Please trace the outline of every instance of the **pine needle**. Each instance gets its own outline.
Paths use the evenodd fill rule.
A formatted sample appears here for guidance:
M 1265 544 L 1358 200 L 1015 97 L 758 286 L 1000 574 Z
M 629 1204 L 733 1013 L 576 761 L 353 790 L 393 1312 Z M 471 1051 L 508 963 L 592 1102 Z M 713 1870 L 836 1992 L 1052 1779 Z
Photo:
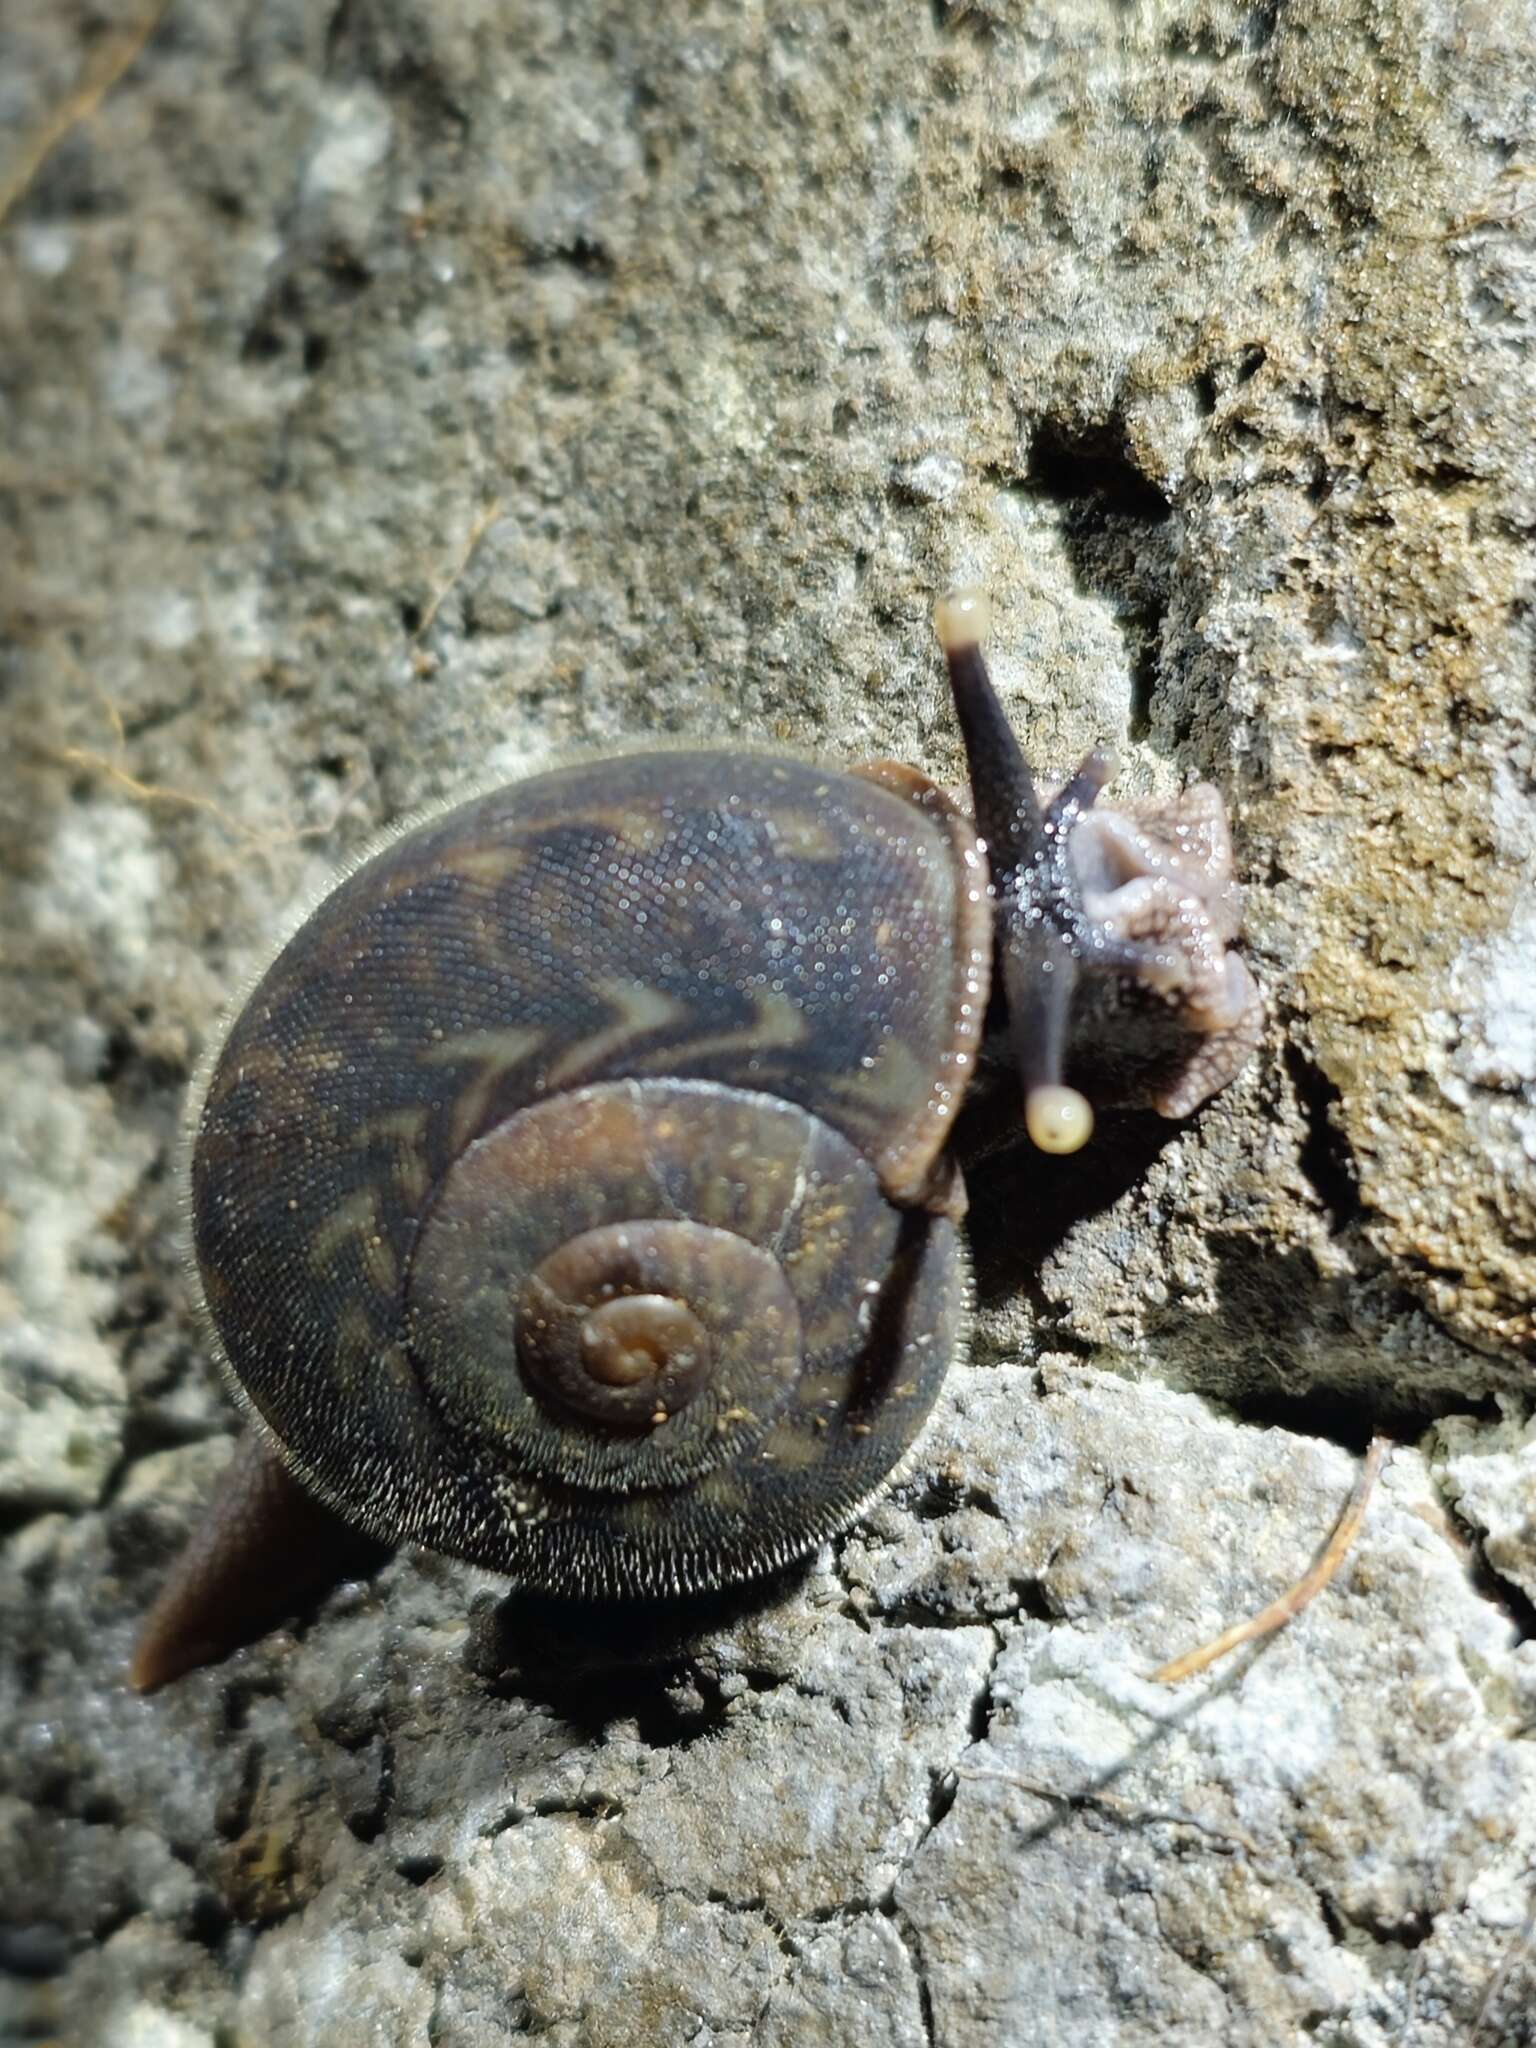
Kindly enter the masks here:
M 1310 1569 L 1289 1589 L 1255 1615 L 1231 1627 L 1212 1640 L 1163 1665 L 1151 1675 L 1154 1681 L 1171 1685 L 1200 1672 L 1240 1645 L 1276 1632 L 1292 1621 L 1337 1574 L 1361 1526 L 1376 1482 L 1391 1450 L 1389 1439 L 1378 1437 L 1371 1439 L 1356 1485 L 1331 1535 Z

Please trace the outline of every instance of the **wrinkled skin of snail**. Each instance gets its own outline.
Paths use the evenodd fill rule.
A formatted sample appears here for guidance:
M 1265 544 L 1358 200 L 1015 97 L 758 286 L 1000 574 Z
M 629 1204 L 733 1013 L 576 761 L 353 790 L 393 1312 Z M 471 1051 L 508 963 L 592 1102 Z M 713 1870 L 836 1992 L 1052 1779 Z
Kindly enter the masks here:
M 1061 1069 L 1071 1024 L 1027 991 L 1045 945 L 1064 997 L 1101 962 L 1118 987 L 1137 982 L 1185 1049 L 1152 1088 L 1183 1110 L 1199 1060 L 1222 1078 L 1251 1042 L 1257 998 L 1232 954 L 1226 840 L 1185 822 L 1094 814 L 1080 881 L 1067 856 L 1097 786 L 1069 817 L 1037 802 L 1014 741 L 1007 788 L 976 793 L 993 860 L 964 811 L 909 768 L 843 771 L 776 756 L 693 750 L 582 763 L 479 797 L 392 842 L 341 883 L 283 949 L 234 1023 L 208 1079 L 192 1146 L 191 1207 L 197 1269 L 228 1373 L 256 1426 L 215 1510 L 152 1612 L 131 1675 L 146 1688 L 219 1655 L 289 1609 L 334 1524 L 389 1546 L 408 1541 L 495 1569 L 522 1586 L 574 1596 L 661 1596 L 754 1578 L 803 1553 L 856 1518 L 911 1450 L 963 1338 L 967 1281 L 957 1226 L 965 1195 L 945 1143 L 977 1064 L 995 974 L 1032 1035 L 1018 1055 L 1028 1102 L 1077 1115 Z M 978 681 L 964 649 L 950 663 L 976 782 L 997 735 L 974 710 Z M 286 1540 L 290 1557 L 265 1583 L 255 1557 Z

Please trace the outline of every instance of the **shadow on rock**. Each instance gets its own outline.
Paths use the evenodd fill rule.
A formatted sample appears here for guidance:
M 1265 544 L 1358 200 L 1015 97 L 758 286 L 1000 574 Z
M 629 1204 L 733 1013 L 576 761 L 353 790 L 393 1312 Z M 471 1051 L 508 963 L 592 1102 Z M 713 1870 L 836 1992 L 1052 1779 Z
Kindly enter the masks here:
M 785 1600 L 802 1585 L 814 1560 L 807 1559 L 754 1582 L 661 1601 L 578 1601 L 519 1591 L 480 1607 L 472 1618 L 465 1654 L 466 1667 L 495 1693 L 535 1700 L 584 1733 L 594 1736 L 615 1721 L 634 1720 L 648 1743 L 667 1746 L 692 1741 L 719 1725 L 736 1689 L 764 1689 L 763 1674 L 748 1675 L 730 1690 L 712 1655 L 713 1639 L 723 1631 Z
M 1080 1222 L 1111 1207 L 1146 1174 L 1153 1162 L 1185 1127 L 1150 1112 L 1105 1112 L 1099 1118 L 1093 1141 L 1075 1154 L 1051 1158 L 1021 1143 L 983 1157 L 967 1167 L 970 1206 L 966 1226 L 973 1257 L 978 1303 L 987 1307 L 1032 1289 L 1040 1268 Z

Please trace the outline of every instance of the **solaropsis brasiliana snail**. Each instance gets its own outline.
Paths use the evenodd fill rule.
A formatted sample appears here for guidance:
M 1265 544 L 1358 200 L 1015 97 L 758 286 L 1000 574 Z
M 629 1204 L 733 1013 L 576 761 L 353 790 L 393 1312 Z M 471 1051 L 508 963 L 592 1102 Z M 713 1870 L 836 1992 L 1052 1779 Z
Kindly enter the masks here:
M 965 1331 L 964 1185 L 949 1142 L 961 1101 L 1007 1064 L 1009 1113 L 1043 1152 L 1075 1150 L 1093 1126 L 1088 1092 L 1185 1116 L 1233 1076 L 1257 1040 L 1261 1003 L 1232 941 L 1240 921 L 1225 818 L 1214 788 L 1118 810 L 1096 802 L 1110 765 L 1094 753 L 1051 795 L 1040 794 L 982 663 L 983 601 L 960 593 L 936 615 L 970 770 L 969 809 L 911 768 L 880 762 L 848 769 L 735 747 L 631 753 L 560 768 L 477 797 L 391 840 L 342 880 L 282 949 L 229 1029 L 195 1112 L 189 1176 L 193 1253 L 224 1366 L 253 1424 L 214 1505 L 148 1616 L 131 1677 L 148 1689 L 251 1638 L 322 1581 L 345 1530 L 449 1553 L 551 1593 L 642 1598 L 715 1587 L 768 1573 L 849 1525 L 901 1466 L 927 1417 Z

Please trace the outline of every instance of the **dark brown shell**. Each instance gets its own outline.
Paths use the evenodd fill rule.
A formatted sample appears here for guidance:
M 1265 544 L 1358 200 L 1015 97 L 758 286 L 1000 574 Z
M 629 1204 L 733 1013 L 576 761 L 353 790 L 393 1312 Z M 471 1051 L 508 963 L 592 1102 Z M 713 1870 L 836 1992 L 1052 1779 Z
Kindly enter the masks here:
M 961 1335 L 964 1269 L 938 1163 L 979 1039 L 991 954 L 985 866 L 968 823 L 934 792 L 766 755 L 692 752 L 634 755 L 567 768 L 473 800 L 394 842 L 339 885 L 280 954 L 230 1031 L 204 1098 L 192 1159 L 193 1240 L 208 1302 L 231 1369 L 296 1474 L 349 1519 L 376 1534 L 444 1549 L 552 1590 L 659 1591 L 752 1575 L 804 1550 L 854 1517 L 915 1438 Z M 560 1396 L 559 1363 L 527 1372 L 516 1323 L 531 1275 L 583 1231 L 613 1259 L 606 1226 L 634 1222 L 612 1293 L 656 1296 L 675 1286 L 711 1358 L 640 1424 L 616 1398 L 612 1426 Z

